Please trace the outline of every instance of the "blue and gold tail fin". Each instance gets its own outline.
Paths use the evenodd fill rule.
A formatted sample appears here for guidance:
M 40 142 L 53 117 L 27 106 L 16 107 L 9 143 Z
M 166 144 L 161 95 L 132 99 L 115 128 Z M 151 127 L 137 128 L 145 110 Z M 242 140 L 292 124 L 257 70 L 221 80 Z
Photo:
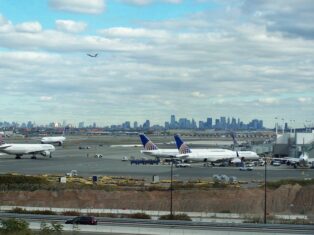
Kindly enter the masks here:
M 178 150 L 179 150 L 179 154 L 185 154 L 193 152 L 191 150 L 186 143 L 183 142 L 183 141 L 177 133 L 175 136 L 174 134 L 174 136 Z
M 0 145 L 1 145 L 5 144 L 3 136 L 0 134 Z
M 157 150 L 158 148 L 145 134 L 141 134 L 139 135 L 142 143 L 145 150 Z

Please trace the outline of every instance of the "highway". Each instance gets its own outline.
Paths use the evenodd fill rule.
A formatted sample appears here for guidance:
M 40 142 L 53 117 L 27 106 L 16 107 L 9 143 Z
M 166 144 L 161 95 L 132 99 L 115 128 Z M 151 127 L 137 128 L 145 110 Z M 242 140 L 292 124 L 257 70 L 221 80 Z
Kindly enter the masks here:
M 162 179 L 169 179 L 170 175 L 170 165 L 132 165 L 127 161 L 121 161 L 124 156 L 140 158 L 145 156 L 140 154 L 141 147 L 127 147 L 119 146 L 111 147 L 110 144 L 104 144 L 99 138 L 95 139 L 86 137 L 82 138 L 77 137 L 74 139 L 69 138 L 63 147 L 57 146 L 52 158 L 48 158 L 38 155 L 36 160 L 30 159 L 29 155 L 22 156 L 22 159 L 15 159 L 15 155 L 10 155 L 0 156 L 0 174 L 16 172 L 16 173 L 36 175 L 39 174 L 55 174 L 62 175 L 72 170 L 77 170 L 79 175 L 84 176 L 90 176 L 94 175 L 101 176 L 105 175 L 114 176 L 122 176 L 138 178 L 152 179 L 152 175 L 157 175 Z M 240 171 L 235 167 L 204 167 L 202 163 L 192 164 L 191 168 L 174 168 L 174 177 L 178 180 L 182 180 L 205 179 L 211 177 L 215 174 L 224 174 L 228 176 L 236 176 L 239 180 L 248 181 L 262 181 L 264 178 L 264 167 L 257 167 L 251 172 Z M 268 170 L 267 174 L 268 180 L 277 180 L 287 178 L 301 179 L 308 178 L 314 178 L 314 169 L 296 169 L 283 165 L 278 167 L 268 166 Z M 138 144 L 138 137 L 132 137 L 127 144 Z M 90 149 L 78 149 L 79 145 L 86 146 L 90 146 Z M 103 158 L 95 158 L 95 154 L 101 154 Z M 112 143 L 118 144 L 120 140 L 116 140 Z M 35 139 L 29 142 L 35 142 Z
M 64 231 L 70 231 L 74 230 L 82 232 L 82 234 L 100 233 L 115 234 L 192 234 L 222 234 L 235 235 L 248 233 L 249 234 L 313 234 L 314 229 L 314 225 L 293 225 L 271 224 L 251 224 L 209 223 L 201 222 L 179 221 L 162 221 L 130 219 L 98 218 L 98 225 L 96 226 L 80 225 L 76 226 L 64 224 L 65 220 L 73 217 L 63 216 L 37 215 L 14 214 L 0 213 L 0 218 L 6 218 L 11 217 L 23 219 L 29 222 L 32 229 L 36 229 L 40 228 L 40 222 L 43 221 L 50 223 L 51 222 L 57 222 L 64 225 Z

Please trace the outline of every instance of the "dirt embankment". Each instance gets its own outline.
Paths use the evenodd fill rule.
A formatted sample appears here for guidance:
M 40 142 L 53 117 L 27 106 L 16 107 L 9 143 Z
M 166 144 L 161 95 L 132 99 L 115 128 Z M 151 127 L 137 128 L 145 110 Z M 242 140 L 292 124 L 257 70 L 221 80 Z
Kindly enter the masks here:
M 71 190 L 49 191 L 39 190 L 34 192 L 20 191 L 0 192 L 0 200 L 2 205 L 25 206 L 52 207 L 79 208 L 102 208 L 125 209 L 162 210 L 169 211 L 170 203 L 170 191 L 116 191 L 110 192 L 94 190 Z M 262 213 L 264 206 L 264 189 L 211 189 L 209 190 L 182 190 L 173 192 L 173 207 L 175 211 L 229 212 L 238 213 Z M 314 186 L 284 185 L 277 189 L 267 191 L 267 205 L 269 213 L 289 213 L 314 214 Z

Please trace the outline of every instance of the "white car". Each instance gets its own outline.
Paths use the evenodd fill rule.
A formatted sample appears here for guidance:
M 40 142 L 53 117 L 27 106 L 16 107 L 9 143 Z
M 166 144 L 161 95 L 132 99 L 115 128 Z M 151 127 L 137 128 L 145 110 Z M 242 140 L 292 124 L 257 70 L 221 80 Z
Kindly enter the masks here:
M 185 167 L 183 168 L 191 167 L 191 164 L 187 163 L 178 163 L 174 166 L 179 167 Z
M 254 167 L 254 163 L 251 162 L 251 163 L 246 164 L 246 167 Z
M 272 165 L 275 166 L 280 166 L 281 165 L 280 161 L 274 161 Z
M 242 171 L 252 171 L 253 169 L 253 167 L 249 167 L 243 166 L 245 167 L 240 167 L 239 170 Z

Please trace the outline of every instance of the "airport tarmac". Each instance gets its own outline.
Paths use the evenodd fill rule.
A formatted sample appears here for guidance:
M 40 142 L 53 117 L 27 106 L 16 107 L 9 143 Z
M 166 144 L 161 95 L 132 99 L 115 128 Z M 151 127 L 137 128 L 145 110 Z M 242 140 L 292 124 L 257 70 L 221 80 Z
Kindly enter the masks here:
M 82 176 L 91 176 L 95 175 L 100 176 L 106 175 L 111 176 L 123 176 L 137 178 L 144 178 L 150 180 L 153 175 L 157 175 L 162 179 L 170 179 L 170 171 L 171 166 L 167 164 L 163 165 L 131 165 L 129 161 L 121 161 L 124 156 L 129 158 L 133 156 L 137 158 L 146 157 L 140 153 L 141 147 L 132 147 L 139 144 L 138 136 L 130 137 L 123 137 L 122 146 L 119 146 L 120 142 L 119 138 L 115 137 L 115 141 L 112 141 L 112 137 L 107 136 L 105 137 L 69 137 L 63 146 L 56 146 L 56 150 L 53 154 L 52 158 L 48 158 L 38 155 L 36 160 L 30 159 L 30 155 L 23 156 L 22 159 L 15 159 L 15 155 L 5 155 L 0 156 L 0 174 L 11 173 L 29 174 L 33 175 L 42 174 L 55 174 L 62 175 L 73 170 L 77 170 L 78 174 Z M 231 176 L 236 176 L 238 180 L 249 181 L 264 181 L 264 167 L 255 167 L 253 171 L 240 171 L 235 167 L 204 167 L 202 163 L 197 164 L 192 164 L 192 168 L 179 168 L 173 167 L 173 171 L 174 179 L 179 180 L 209 179 L 215 174 Z M 284 165 L 277 167 L 271 166 L 267 166 L 267 180 L 277 180 L 289 178 L 297 179 L 314 178 L 314 169 L 296 169 Z M 33 143 L 37 141 L 35 138 L 30 140 L 25 140 L 13 141 L 22 143 L 26 142 Z M 91 147 L 88 149 L 79 149 L 79 145 Z M 101 154 L 104 157 L 100 158 L 93 157 L 97 154 Z M 173 148 L 176 146 L 167 146 L 167 148 Z

